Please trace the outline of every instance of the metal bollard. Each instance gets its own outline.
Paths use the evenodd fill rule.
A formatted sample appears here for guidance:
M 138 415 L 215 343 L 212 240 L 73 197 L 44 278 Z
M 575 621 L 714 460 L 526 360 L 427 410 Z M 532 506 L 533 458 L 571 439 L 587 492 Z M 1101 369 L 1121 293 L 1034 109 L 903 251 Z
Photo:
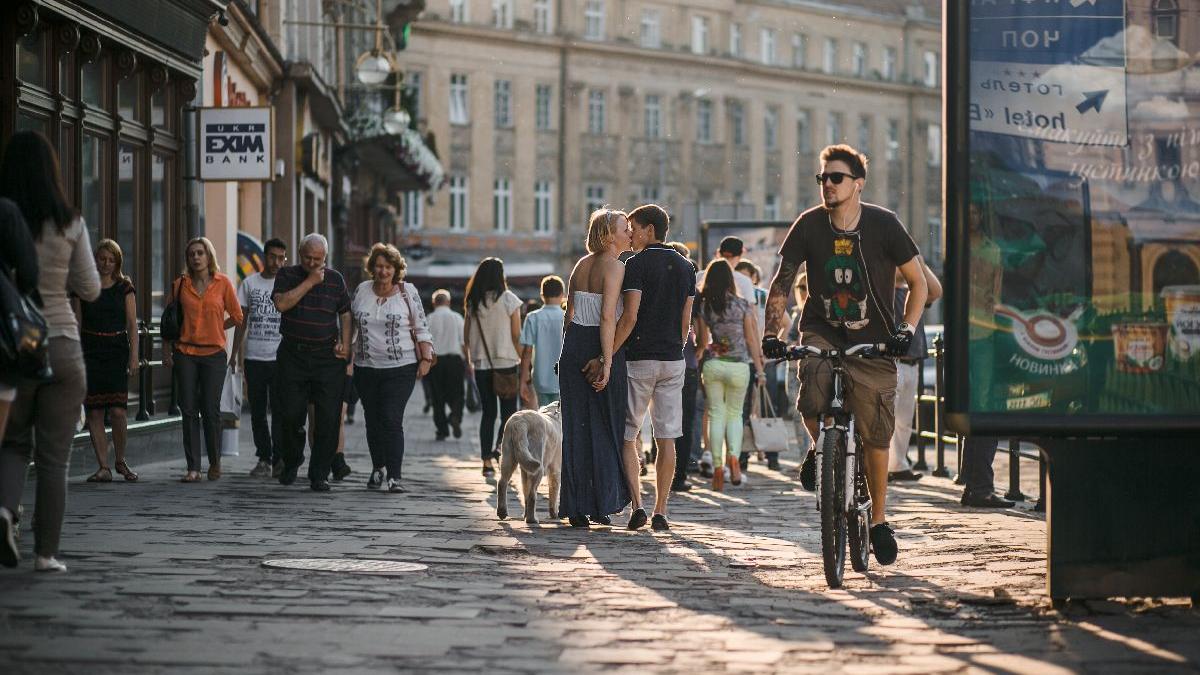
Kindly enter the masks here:
M 1023 501 L 1027 498 L 1020 490 L 1020 441 L 1015 439 L 1009 439 L 1009 489 L 1005 496 L 1008 499 L 1016 501 Z
M 943 426 L 944 414 L 944 404 L 943 395 L 944 375 L 943 366 L 944 340 L 940 334 L 934 338 L 936 363 L 935 394 L 935 405 L 934 422 L 936 457 L 936 467 L 932 475 L 939 477 L 947 477 L 951 475 L 945 464 L 945 446 Z
M 152 351 L 152 345 L 147 344 L 150 340 L 149 332 L 144 321 L 139 321 L 138 325 L 139 341 L 138 357 L 140 365 L 138 376 L 138 394 L 139 398 L 138 411 L 135 416 L 136 421 L 145 421 L 150 419 L 152 413 L 149 399 L 152 398 L 153 383 L 150 379 L 150 368 L 147 356 L 147 347 L 150 346 Z
M 922 418 L 921 411 L 925 385 L 923 367 L 918 367 L 917 403 L 914 414 L 914 430 L 916 438 L 917 454 L 917 459 L 912 468 L 917 471 L 924 471 L 928 470 L 925 451 L 926 441 L 922 434 Z
M 1033 508 L 1035 512 L 1045 512 L 1045 507 L 1047 471 L 1046 464 L 1046 453 L 1039 448 L 1039 494 L 1038 499 Z

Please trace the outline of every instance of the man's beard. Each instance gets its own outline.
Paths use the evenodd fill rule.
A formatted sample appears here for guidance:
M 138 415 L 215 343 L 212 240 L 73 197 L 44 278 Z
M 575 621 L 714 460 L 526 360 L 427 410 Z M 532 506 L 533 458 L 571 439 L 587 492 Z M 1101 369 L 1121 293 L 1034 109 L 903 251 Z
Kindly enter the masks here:
M 823 195 L 823 207 L 827 210 L 834 210 L 844 202 L 839 200 L 838 200 L 836 196 L 831 197 L 827 197 Z

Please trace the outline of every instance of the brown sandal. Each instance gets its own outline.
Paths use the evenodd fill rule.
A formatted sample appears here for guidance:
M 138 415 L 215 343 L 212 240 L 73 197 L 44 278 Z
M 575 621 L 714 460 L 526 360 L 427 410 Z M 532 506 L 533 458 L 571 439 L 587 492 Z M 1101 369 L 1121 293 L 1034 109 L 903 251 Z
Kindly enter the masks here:
M 201 481 L 201 477 L 199 472 L 188 471 L 185 475 L 181 480 L 181 482 L 186 483 L 193 483 Z
M 208 480 L 213 481 L 218 480 L 221 476 L 221 464 L 210 464 L 207 474 Z
M 109 468 L 101 466 L 94 474 L 87 478 L 87 482 L 113 482 L 112 474 Z
M 115 463 L 114 467 L 117 473 L 123 476 L 126 481 L 133 482 L 138 480 L 139 475 L 131 469 L 125 461 L 120 461 Z

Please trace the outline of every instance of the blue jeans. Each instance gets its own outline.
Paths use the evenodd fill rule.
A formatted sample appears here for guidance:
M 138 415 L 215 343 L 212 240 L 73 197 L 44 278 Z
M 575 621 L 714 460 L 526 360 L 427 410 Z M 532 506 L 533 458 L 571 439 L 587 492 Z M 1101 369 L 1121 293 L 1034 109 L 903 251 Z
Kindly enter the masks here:
M 414 364 L 393 368 L 372 368 L 355 366 L 353 378 L 363 408 L 368 446 L 374 470 L 386 466 L 388 478 L 401 478 L 405 442 L 403 424 L 405 409 L 415 387 L 418 365 Z

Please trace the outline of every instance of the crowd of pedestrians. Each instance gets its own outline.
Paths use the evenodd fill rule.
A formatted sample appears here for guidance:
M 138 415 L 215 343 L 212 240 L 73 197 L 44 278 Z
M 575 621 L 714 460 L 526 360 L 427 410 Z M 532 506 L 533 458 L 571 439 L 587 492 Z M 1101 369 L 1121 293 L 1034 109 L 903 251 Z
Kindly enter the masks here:
M 669 494 L 692 489 L 687 476 L 697 469 L 716 491 L 747 484 L 746 428 L 760 397 L 776 397 L 781 339 L 828 346 L 866 335 L 887 345 L 894 359 L 855 368 L 852 402 L 868 451 L 868 468 L 875 509 L 871 540 L 885 565 L 896 557 L 884 512 L 886 481 L 921 479 L 906 461 L 917 369 L 926 351 L 920 311 L 942 294 L 940 285 L 893 214 L 858 201 L 867 159 L 845 145 L 825 149 L 818 179 L 825 204 L 803 214 L 789 232 L 770 291 L 739 237 L 726 237 L 702 272 L 685 244 L 668 241 L 670 215 L 651 203 L 626 212 L 605 207 L 589 215 L 583 256 L 565 281 L 553 274 L 541 280 L 539 305 L 530 310 L 509 287 L 502 259 L 483 258 L 466 284 L 460 313 L 446 288 L 428 294 L 432 311 L 426 316 L 421 289 L 406 281 L 407 262 L 395 246 L 377 242 L 364 259 L 365 280 L 352 290 L 327 261 L 329 243 L 318 233 L 297 242 L 298 263 L 288 265 L 288 245 L 276 238 L 265 242 L 262 269 L 236 284 L 221 271 L 212 242 L 199 236 L 183 247 L 184 272 L 171 282 L 165 303 L 179 324 L 163 345 L 163 363 L 173 374 L 181 415 L 186 484 L 208 479 L 221 479 L 220 403 L 227 376 L 244 377 L 257 462 L 249 475 L 292 485 L 308 455 L 307 484 L 318 493 L 352 473 L 342 453 L 348 405 L 360 397 L 371 466 L 365 487 L 402 494 L 406 406 L 420 381 L 439 441 L 461 437 L 465 399 L 475 389 L 482 413 L 477 436 L 483 476 L 494 476 L 505 424 L 517 409 L 559 405 L 562 425 L 561 513 L 574 528 L 606 523 L 629 507 L 628 529 L 667 530 Z M 48 369 L 41 377 L 0 377 L 0 564 L 16 565 L 19 506 L 27 465 L 34 460 L 37 480 L 34 526 L 36 570 L 65 570 L 56 558 L 66 500 L 66 462 L 82 405 L 98 466 L 89 482 L 137 481 L 126 455 L 128 383 L 141 364 L 135 287 L 123 271 L 123 249 L 109 238 L 90 246 L 86 225 L 64 198 L 55 152 L 42 135 L 15 133 L 0 164 L 0 235 L 6 242 L 0 261 L 20 292 L 37 296 L 49 326 Z M 969 442 L 963 503 L 987 508 L 1012 505 L 992 494 L 990 465 L 996 438 Z M 800 407 L 810 436 L 816 437 L 822 390 L 818 371 L 801 369 Z M 643 501 L 640 477 L 655 469 L 653 501 Z M 799 478 L 809 490 L 813 481 L 810 453 Z M 654 451 L 643 455 L 643 427 L 647 424 Z M 866 278 L 867 288 L 850 283 L 851 269 Z M 768 469 L 780 469 L 777 452 L 766 454 Z M 114 462 L 110 467 L 106 426 L 111 427 Z M 871 246 L 853 258 L 854 245 Z

